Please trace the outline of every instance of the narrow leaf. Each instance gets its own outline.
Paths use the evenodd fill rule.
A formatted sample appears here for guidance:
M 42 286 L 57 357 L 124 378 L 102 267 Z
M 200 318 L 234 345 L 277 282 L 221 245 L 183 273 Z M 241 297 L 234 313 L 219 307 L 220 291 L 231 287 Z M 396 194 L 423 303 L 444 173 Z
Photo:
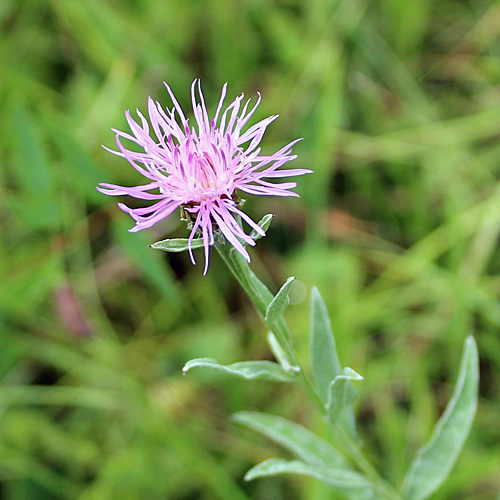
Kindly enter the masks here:
M 188 238 L 177 238 L 175 239 L 166 239 L 152 244 L 151 248 L 162 250 L 168 252 L 180 252 L 188 250 Z M 198 248 L 203 247 L 203 238 L 194 238 L 191 242 L 191 248 L 194 249 Z
M 403 494 L 405 500 L 421 500 L 429 497 L 443 482 L 449 474 L 462 448 L 471 426 L 476 412 L 479 375 L 479 363 L 476 343 L 471 335 L 465 341 L 458 379 L 453 395 L 447 407 L 435 427 L 431 438 L 417 453 L 415 458 L 410 467 L 406 477 Z
M 319 395 L 325 404 L 328 402 L 329 389 L 331 382 L 338 376 L 342 375 L 341 367 L 336 350 L 335 342 L 327 310 L 325 305 L 317 288 L 313 288 L 311 300 L 311 365 Z
M 266 232 L 269 227 L 274 216 L 273 214 L 267 214 L 259 221 L 258 225 Z M 259 240 L 262 236 L 254 230 L 251 231 L 250 237 L 255 240 Z
M 288 296 L 295 277 L 289 277 L 286 282 L 281 288 L 277 294 L 273 299 L 269 305 L 266 311 L 265 320 L 267 323 L 271 323 L 275 321 L 279 318 L 286 308 L 289 305 L 290 301 Z
M 277 340 L 274 334 L 269 330 L 267 340 L 273 354 L 285 371 L 300 372 L 300 367 L 291 365 L 286 354 Z
M 268 476 L 273 476 L 285 474 L 298 474 L 312 477 L 319 480 L 336 487 L 340 490 L 366 489 L 371 490 L 373 485 L 362 475 L 351 470 L 339 469 L 332 467 L 323 467 L 311 465 L 305 463 L 297 460 L 291 461 L 280 459 L 270 459 L 259 464 L 248 471 L 244 479 L 248 481 L 256 478 Z
M 254 379 L 269 380 L 273 381 L 290 382 L 296 380 L 296 374 L 293 372 L 287 372 L 277 363 L 266 361 L 258 361 L 240 362 L 229 365 L 221 365 L 216 360 L 209 358 L 198 358 L 187 362 L 183 369 L 183 374 L 191 369 L 197 367 L 208 369 L 222 373 L 226 375 L 232 376 L 249 380 Z
M 350 368 L 346 367 L 343 374 L 336 377 L 330 386 L 328 401 L 326 406 L 329 420 L 333 424 L 338 424 L 343 427 L 345 431 L 349 433 L 352 437 L 356 438 L 356 434 L 354 422 L 354 417 L 351 406 L 357 395 L 356 391 L 351 382 L 356 381 L 363 380 L 363 377 Z
M 243 411 L 233 415 L 234 420 L 258 432 L 284 447 L 302 461 L 311 465 L 323 467 L 335 467 L 351 470 L 350 466 L 341 454 L 331 445 L 304 427 L 288 420 L 280 417 L 268 414 L 256 412 L 247 412 Z

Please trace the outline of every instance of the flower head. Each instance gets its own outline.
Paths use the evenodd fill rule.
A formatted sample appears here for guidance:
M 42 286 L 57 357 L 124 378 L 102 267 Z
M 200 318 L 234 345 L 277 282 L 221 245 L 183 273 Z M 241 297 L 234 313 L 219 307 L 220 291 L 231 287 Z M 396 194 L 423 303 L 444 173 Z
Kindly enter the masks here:
M 284 164 L 296 158 L 291 149 L 299 139 L 290 143 L 272 155 L 261 155 L 259 144 L 268 125 L 276 119 L 279 115 L 270 116 L 243 131 L 260 102 L 260 95 L 255 105 L 249 110 L 250 99 L 241 107 L 244 94 L 238 97 L 222 111 L 227 85 L 223 86 L 222 92 L 214 117 L 209 118 L 199 80 L 195 80 L 191 87 L 192 106 L 197 127 L 191 127 L 169 86 L 165 84 L 174 106 L 171 110 L 164 110 L 159 103 L 149 98 L 148 103 L 149 120 L 155 137 L 151 135 L 150 126 L 145 117 L 137 110 L 140 122 L 136 122 L 127 110 L 126 118 L 133 135 L 114 129 L 118 151 L 107 150 L 128 160 L 131 165 L 149 181 L 144 185 L 125 187 L 105 183 L 101 183 L 98 188 L 102 193 L 115 196 L 126 195 L 154 202 L 149 207 L 133 209 L 119 202 L 119 207 L 133 218 L 137 224 L 129 231 L 138 231 L 150 227 L 180 207 L 191 221 L 192 225 L 188 243 L 191 260 L 195 263 L 190 243 L 198 232 L 204 241 L 206 274 L 209 258 L 209 246 L 214 244 L 214 227 L 218 228 L 223 235 L 246 259 L 251 260 L 243 244 L 255 245 L 254 240 L 245 233 L 235 217 L 239 217 L 263 237 L 264 232 L 252 219 L 241 210 L 236 191 L 258 195 L 285 196 L 299 196 L 291 190 L 296 186 L 295 182 L 274 183 L 270 180 L 309 173 L 307 169 L 282 169 Z M 121 142 L 122 137 L 142 147 L 145 152 L 137 152 L 126 149 Z

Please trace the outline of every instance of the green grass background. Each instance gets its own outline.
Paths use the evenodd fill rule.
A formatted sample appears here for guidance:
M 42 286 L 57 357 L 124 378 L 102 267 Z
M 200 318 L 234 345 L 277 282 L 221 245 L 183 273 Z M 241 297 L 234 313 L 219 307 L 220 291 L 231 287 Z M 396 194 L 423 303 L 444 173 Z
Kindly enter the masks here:
M 285 452 L 230 422 L 228 415 L 242 409 L 265 411 L 291 418 L 327 436 L 322 420 L 306 403 L 299 389 L 267 383 L 245 383 L 196 373 L 181 376 L 182 365 L 192 357 L 214 357 L 224 363 L 253 359 L 270 359 L 264 327 L 214 251 L 207 277 L 183 255 L 165 255 L 147 246 L 158 239 L 188 234 L 174 215 L 151 230 L 129 234 L 133 221 L 116 207 L 116 201 L 95 191 L 97 182 L 140 183 L 139 175 L 123 160 L 104 151 L 100 145 L 114 146 L 112 127 L 127 130 L 124 109 L 145 109 L 148 94 L 170 106 L 162 81 L 168 81 L 184 108 L 189 110 L 189 84 L 200 76 L 207 101 L 214 109 L 223 83 L 229 82 L 229 96 L 263 94 L 257 118 L 281 114 L 264 138 L 264 150 L 271 151 L 299 136 L 295 166 L 315 169 L 315 173 L 299 180 L 300 199 L 249 198 L 245 207 L 256 220 L 269 211 L 276 215 L 268 235 L 252 253 L 252 267 L 275 292 L 288 275 L 298 276 L 307 292 L 316 284 L 328 304 L 342 362 L 365 376 L 356 406 L 368 455 L 388 479 L 398 485 L 414 452 L 426 439 L 451 394 L 465 336 L 474 333 L 481 355 L 481 397 L 473 431 L 447 484 L 431 497 L 435 500 L 494 500 L 500 489 L 500 267 L 498 242 L 500 225 L 500 1 L 403 0 L 1 0 L 0 15 L 0 497 L 7 500 L 220 500 L 334 500 L 341 497 L 330 488 L 305 478 L 266 479 L 244 484 L 243 472 L 259 461 Z M 302 359 L 308 360 L 308 296 L 286 312 Z

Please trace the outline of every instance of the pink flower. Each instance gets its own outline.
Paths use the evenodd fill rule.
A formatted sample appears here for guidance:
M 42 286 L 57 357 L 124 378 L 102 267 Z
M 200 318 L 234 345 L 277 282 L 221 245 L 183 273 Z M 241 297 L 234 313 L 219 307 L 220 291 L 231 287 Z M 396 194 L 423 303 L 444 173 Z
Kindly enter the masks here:
M 197 128 L 191 127 L 169 86 L 165 84 L 174 105 L 172 110 L 164 110 L 158 102 L 148 99 L 149 118 L 155 137 L 151 137 L 150 126 L 144 116 L 137 110 L 141 123 L 136 122 L 127 110 L 126 117 L 133 135 L 113 129 L 119 151 L 107 150 L 128 160 L 133 167 L 150 181 L 145 185 L 126 187 L 103 183 L 98 188 L 102 193 L 115 196 L 127 195 L 140 199 L 154 201 L 149 207 L 133 209 L 119 202 L 119 207 L 133 218 L 137 224 L 129 231 L 138 231 L 150 227 L 181 207 L 193 223 L 188 243 L 191 260 L 195 263 L 191 247 L 194 236 L 199 232 L 203 238 L 205 254 L 205 275 L 208 267 L 209 246 L 214 244 L 214 228 L 217 227 L 227 240 L 249 261 L 250 257 L 243 244 L 254 245 L 254 240 L 244 232 L 234 216 L 239 217 L 263 237 L 264 232 L 250 217 L 240 210 L 236 190 L 255 195 L 288 196 L 299 196 L 290 190 L 296 186 L 295 182 L 272 183 L 274 179 L 306 174 L 312 171 L 304 169 L 282 169 L 284 164 L 297 157 L 291 154 L 291 148 L 299 139 L 290 143 L 272 155 L 261 155 L 259 144 L 268 125 L 276 119 L 278 115 L 269 117 L 242 131 L 260 103 L 260 93 L 257 103 L 248 111 L 249 100 L 240 109 L 244 94 L 238 97 L 222 112 L 227 85 L 223 86 L 221 97 L 214 117 L 209 119 L 199 80 L 195 80 L 191 87 L 192 105 Z M 142 147 L 145 152 L 137 152 L 126 149 L 121 142 L 122 137 Z

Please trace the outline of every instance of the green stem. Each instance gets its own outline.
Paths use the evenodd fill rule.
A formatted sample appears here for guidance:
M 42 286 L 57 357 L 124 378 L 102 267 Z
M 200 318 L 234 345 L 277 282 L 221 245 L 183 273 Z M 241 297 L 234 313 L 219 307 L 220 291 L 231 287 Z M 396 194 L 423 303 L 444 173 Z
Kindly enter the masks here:
M 275 336 L 291 365 L 298 367 L 298 378 L 303 388 L 311 400 L 320 412 L 325 416 L 326 410 L 317 391 L 306 376 L 293 345 L 293 340 L 290 332 L 282 316 L 274 322 L 265 322 L 266 311 L 273 298 L 273 294 L 255 275 L 244 258 L 234 247 L 221 237 L 216 242 L 215 247 L 234 276 L 243 288 L 258 311 L 269 329 Z M 380 493 L 388 500 L 401 500 L 401 498 L 393 488 L 382 479 L 376 470 L 364 456 L 357 441 L 354 439 L 339 426 L 335 426 L 335 431 L 346 451 L 364 474 L 370 479 Z
M 269 290 L 255 275 L 242 255 L 224 240 L 217 242 L 215 246 L 221 256 L 237 280 L 241 285 L 264 320 L 267 309 L 273 298 L 273 294 Z M 293 340 L 290 332 L 282 316 L 279 319 L 271 323 L 266 322 L 267 327 L 274 335 L 288 358 L 290 364 L 300 368 L 300 363 L 293 345 Z M 326 411 L 317 392 L 305 375 L 303 370 L 299 369 L 298 376 L 303 388 L 319 410 L 324 414 Z

